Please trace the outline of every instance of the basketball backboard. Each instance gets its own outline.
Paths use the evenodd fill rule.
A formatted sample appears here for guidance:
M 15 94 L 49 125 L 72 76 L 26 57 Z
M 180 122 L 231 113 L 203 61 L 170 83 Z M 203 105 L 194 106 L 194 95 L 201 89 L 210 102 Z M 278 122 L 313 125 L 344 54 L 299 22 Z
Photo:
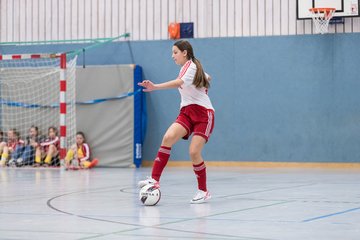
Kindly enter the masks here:
M 334 13 L 334 17 L 355 17 L 359 16 L 359 0 L 297 0 L 297 19 L 311 19 L 311 15 L 309 9 L 312 8 L 336 8 L 336 12 Z

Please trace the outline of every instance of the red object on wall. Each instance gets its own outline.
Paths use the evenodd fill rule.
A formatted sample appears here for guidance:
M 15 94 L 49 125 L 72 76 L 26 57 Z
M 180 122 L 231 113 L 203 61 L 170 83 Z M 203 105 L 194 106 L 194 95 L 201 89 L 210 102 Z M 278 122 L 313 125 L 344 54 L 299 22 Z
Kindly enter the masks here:
M 180 23 L 170 23 L 168 27 L 168 30 L 170 39 L 179 39 L 180 37 Z

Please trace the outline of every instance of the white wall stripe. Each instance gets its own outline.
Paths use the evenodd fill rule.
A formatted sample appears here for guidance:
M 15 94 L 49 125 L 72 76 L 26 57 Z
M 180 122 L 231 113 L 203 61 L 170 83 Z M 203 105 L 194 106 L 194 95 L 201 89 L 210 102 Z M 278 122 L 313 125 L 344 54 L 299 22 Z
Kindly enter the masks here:
M 208 123 L 205 131 L 205 135 L 208 137 L 209 137 L 211 129 L 213 125 L 213 113 L 210 111 L 208 111 Z
M 258 0 L 257 5 L 257 14 L 258 18 L 257 23 L 257 30 L 258 36 L 264 36 L 265 34 L 265 28 L 266 24 L 265 17 L 266 17 L 265 12 L 265 0 Z
M 115 37 L 126 32 L 131 34 L 130 40 L 153 40 L 168 39 L 168 23 L 173 22 L 194 22 L 194 36 L 198 38 L 214 37 L 292 35 L 314 34 L 312 20 L 296 20 L 296 0 L 65 0 L 61 1 L 55 0 L 0 0 L 0 42 L 7 42 L 73 39 L 108 37 Z M 360 32 L 360 17 L 354 18 L 345 18 L 345 24 L 330 25 L 329 33 L 345 33 Z

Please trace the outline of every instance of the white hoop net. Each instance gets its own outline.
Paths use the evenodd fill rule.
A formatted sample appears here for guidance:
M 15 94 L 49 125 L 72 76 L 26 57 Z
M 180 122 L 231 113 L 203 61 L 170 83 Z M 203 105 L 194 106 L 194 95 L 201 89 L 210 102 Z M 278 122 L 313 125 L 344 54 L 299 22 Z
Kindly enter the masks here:
M 315 33 L 318 33 L 323 34 L 328 33 L 329 23 L 330 19 L 332 18 L 334 13 L 336 9 L 334 8 L 312 8 L 308 10 L 312 13 L 311 14 L 314 24 L 315 28 Z

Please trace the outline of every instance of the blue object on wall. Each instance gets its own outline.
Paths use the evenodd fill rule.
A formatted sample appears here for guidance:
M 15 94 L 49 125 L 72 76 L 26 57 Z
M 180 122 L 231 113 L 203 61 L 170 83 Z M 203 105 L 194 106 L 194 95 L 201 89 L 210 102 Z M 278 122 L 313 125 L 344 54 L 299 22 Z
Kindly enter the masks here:
M 143 81 L 142 72 L 142 68 L 136 64 L 134 71 L 134 91 L 136 92 L 140 90 L 139 94 L 134 94 L 134 155 L 133 159 L 135 165 L 138 169 L 141 165 L 142 159 L 142 147 L 144 139 L 146 122 L 146 104 L 144 100 L 145 98 L 141 88 L 138 83 Z
M 180 38 L 193 38 L 194 36 L 194 26 L 192 22 L 188 22 L 190 23 L 180 23 Z

